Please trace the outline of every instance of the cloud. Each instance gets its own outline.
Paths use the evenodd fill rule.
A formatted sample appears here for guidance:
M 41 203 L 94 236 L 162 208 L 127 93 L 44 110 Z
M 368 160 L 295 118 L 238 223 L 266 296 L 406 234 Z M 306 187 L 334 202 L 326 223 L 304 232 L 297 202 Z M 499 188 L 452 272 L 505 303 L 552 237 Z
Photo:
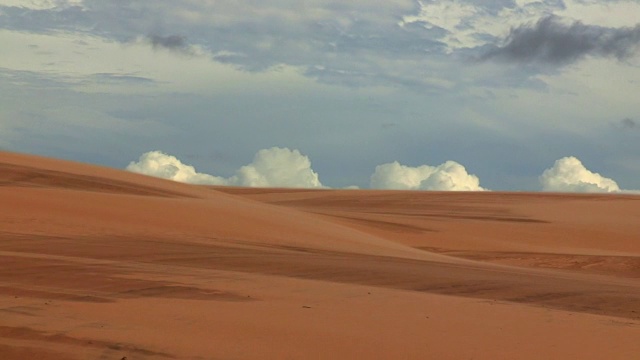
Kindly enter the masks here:
M 162 47 L 170 49 L 179 49 L 183 48 L 187 46 L 186 37 L 177 35 L 170 35 L 165 37 L 157 35 L 150 35 L 149 39 L 151 43 L 154 47 Z
M 640 46 L 640 24 L 632 27 L 611 28 L 585 24 L 580 21 L 568 23 L 559 17 L 552 15 L 541 18 L 536 24 L 526 24 L 512 29 L 507 37 L 503 46 L 493 48 L 482 56 L 482 60 L 497 59 L 517 63 L 533 63 L 557 65 L 562 65 L 574 62 L 583 58 L 588 55 L 602 57 L 614 57 L 622 61 L 636 54 Z
M 189 54 L 193 53 L 193 51 L 185 36 L 177 35 L 162 36 L 158 35 L 149 35 L 148 40 L 154 49 L 158 49 L 163 48 L 172 51 Z
M 144 39 L 140 43 L 180 54 L 206 55 L 214 61 L 232 64 L 243 70 L 264 71 L 283 65 L 299 69 L 301 73 L 320 82 L 357 86 L 391 85 L 423 90 L 446 91 L 458 82 L 466 83 L 468 77 L 461 73 L 459 60 L 474 58 L 501 38 L 510 27 L 553 13 L 590 22 L 592 17 L 607 19 L 607 26 L 630 25 L 629 20 L 611 20 L 636 11 L 636 5 L 628 2 L 606 2 L 606 6 L 580 0 L 581 6 L 566 6 L 562 0 L 528 1 L 500 0 L 494 1 L 454 0 L 446 2 L 405 0 L 378 2 L 362 0 L 339 2 L 332 0 L 314 0 L 293 6 L 291 1 L 278 0 L 251 2 L 225 0 L 215 1 L 130 0 L 126 1 L 80 0 L 42 0 L 48 6 L 22 6 L 0 5 L 0 28 L 47 34 L 80 33 L 128 44 Z M 638 42 L 638 28 L 601 27 L 579 22 L 565 26 L 554 17 L 546 16 L 537 23 L 515 27 L 505 46 L 495 47 L 486 54 L 487 58 L 499 58 L 522 62 L 520 54 L 533 44 L 533 52 L 547 46 L 555 49 L 552 53 L 575 53 L 577 44 L 584 39 L 597 44 L 592 55 L 599 51 L 623 58 L 632 54 Z M 539 58 L 558 61 L 556 55 Z
M 103 83 L 114 83 L 137 84 L 151 84 L 156 82 L 153 79 L 146 77 L 137 76 L 128 74 L 108 73 L 96 73 L 91 76 L 95 81 Z
M 625 118 L 620 121 L 621 126 L 625 129 L 633 129 L 637 128 L 639 124 L 634 120 L 630 118 Z
M 308 157 L 303 155 L 297 150 L 291 150 L 287 148 L 283 148 L 273 147 L 274 148 L 260 150 L 255 156 L 251 164 L 241 167 L 232 179 L 233 183 L 240 186 L 259 187 L 293 187 L 312 188 L 323 187 L 318 178 L 318 174 L 312 170 L 310 161 Z
M 132 172 L 187 183 L 205 185 L 226 185 L 228 180 L 221 177 L 214 176 L 197 172 L 193 166 L 185 164 L 175 157 L 164 153 L 160 151 L 152 151 L 142 154 L 137 162 L 131 162 L 125 169 Z
M 319 180 L 318 174 L 312 169 L 310 159 L 298 151 L 285 148 L 274 147 L 258 151 L 251 163 L 238 169 L 233 176 L 227 178 L 198 172 L 193 166 L 183 163 L 175 157 L 159 151 L 152 151 L 141 155 L 137 162 L 132 162 L 125 168 L 129 171 L 166 179 L 193 184 L 253 187 L 325 188 Z M 487 189 L 480 187 L 478 177 L 468 173 L 462 165 L 452 160 L 437 166 L 424 165 L 417 167 L 404 166 L 397 162 L 389 163 L 377 166 L 371 178 L 371 188 L 378 189 L 453 191 L 482 191 Z M 348 186 L 344 189 L 358 189 L 358 186 Z
M 401 27 L 398 23 L 403 16 L 418 11 L 415 0 L 401 0 L 374 3 L 364 0 L 345 2 L 314 0 L 302 5 L 280 0 L 247 3 L 227 0 L 213 2 L 201 1 L 179 2 L 167 0 L 142 0 L 120 1 L 84 0 L 81 6 L 58 6 L 42 9 L 0 5 L 0 29 L 52 34 L 64 32 L 89 34 L 127 44 L 138 42 L 177 53 L 205 54 L 215 61 L 232 64 L 244 70 L 265 71 L 283 65 L 299 68 L 302 73 L 323 82 L 363 85 L 393 82 L 415 82 L 417 72 L 427 75 L 433 73 L 424 69 L 425 54 L 441 54 L 444 46 L 439 40 L 442 30 L 410 26 Z M 313 71 L 318 65 L 327 71 Z
M 590 193 L 605 192 L 619 192 L 621 191 L 617 183 L 613 180 L 596 173 L 592 172 L 585 167 L 580 160 L 573 156 L 569 156 L 556 161 L 553 167 L 545 170 L 539 178 L 544 191 L 563 192 L 586 192 Z
M 309 158 L 298 151 L 285 148 L 272 147 L 274 148 L 260 150 L 255 156 L 252 163 L 241 167 L 234 176 L 227 178 L 197 172 L 194 167 L 183 163 L 175 157 L 159 151 L 153 151 L 143 154 L 137 162 L 132 162 L 125 168 L 129 171 L 181 182 L 204 185 L 219 185 L 257 187 L 282 187 L 305 188 L 319 188 L 323 186 L 319 180 L 317 173 L 312 170 Z
M 416 167 L 405 166 L 396 161 L 396 162 L 384 164 L 377 166 L 374 173 L 371 177 L 370 187 L 377 189 L 418 190 L 453 191 L 480 191 L 487 190 L 480 186 L 478 177 L 474 175 L 468 174 L 463 165 L 453 161 L 449 161 L 437 166 L 424 165 Z

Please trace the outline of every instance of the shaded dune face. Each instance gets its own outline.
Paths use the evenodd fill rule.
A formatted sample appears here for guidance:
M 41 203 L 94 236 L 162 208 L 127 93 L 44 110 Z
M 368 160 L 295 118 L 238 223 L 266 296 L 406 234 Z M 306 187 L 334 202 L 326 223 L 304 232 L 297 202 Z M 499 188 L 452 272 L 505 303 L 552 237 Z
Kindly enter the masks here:
M 524 355 L 517 350 L 523 341 L 549 347 L 551 357 L 583 351 L 584 358 L 619 358 L 640 349 L 633 339 L 640 335 L 640 228 L 640 197 L 554 194 L 405 192 L 401 191 L 212 188 L 182 184 L 94 166 L 18 154 L 0 152 L 0 358 L 121 358 L 128 354 L 129 358 L 291 358 L 311 351 L 328 358 L 378 357 L 424 358 L 425 354 L 488 359 L 504 356 L 538 359 L 535 353 Z M 496 332 L 492 320 L 510 329 L 512 335 L 502 347 L 479 335 L 475 346 L 460 346 L 460 338 L 425 343 L 422 334 L 460 333 L 466 335 Z M 577 326 L 594 330 L 579 336 L 594 346 L 619 341 L 618 350 L 595 351 L 548 338 L 522 338 L 531 333 L 547 332 L 561 338 Z M 415 315 L 424 311 L 427 303 L 450 315 L 450 321 L 417 323 Z M 625 328 L 609 328 L 621 322 Z M 349 317 L 359 321 L 342 323 Z

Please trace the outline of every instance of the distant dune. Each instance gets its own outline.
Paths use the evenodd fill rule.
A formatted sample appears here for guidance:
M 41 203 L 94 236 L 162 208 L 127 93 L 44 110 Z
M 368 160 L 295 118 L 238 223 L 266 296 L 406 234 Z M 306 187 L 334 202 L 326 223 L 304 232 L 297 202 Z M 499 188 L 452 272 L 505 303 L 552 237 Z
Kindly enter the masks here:
M 640 353 L 640 196 L 532 193 L 269 189 L 193 186 L 95 166 L 0 151 L 0 359 L 526 359 L 635 359 Z

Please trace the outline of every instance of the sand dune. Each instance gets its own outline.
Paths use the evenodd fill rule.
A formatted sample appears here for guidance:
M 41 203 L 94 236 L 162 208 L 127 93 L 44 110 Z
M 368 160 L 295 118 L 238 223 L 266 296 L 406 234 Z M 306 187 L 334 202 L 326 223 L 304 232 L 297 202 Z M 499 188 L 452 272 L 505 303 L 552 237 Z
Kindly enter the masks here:
M 289 359 L 310 358 L 515 359 L 634 359 L 640 350 L 640 196 L 504 193 L 453 193 L 389 191 L 214 188 L 180 184 L 106 168 L 18 154 L 0 153 L 0 359 Z

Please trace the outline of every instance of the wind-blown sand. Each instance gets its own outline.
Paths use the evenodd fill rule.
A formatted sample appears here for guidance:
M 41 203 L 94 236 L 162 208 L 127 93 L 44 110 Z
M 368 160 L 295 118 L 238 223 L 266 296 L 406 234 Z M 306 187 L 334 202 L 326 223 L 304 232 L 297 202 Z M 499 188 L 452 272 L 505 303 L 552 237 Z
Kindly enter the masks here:
M 18 154 L 0 152 L 0 359 L 463 359 L 636 359 L 640 352 L 640 196 L 521 193 L 451 193 L 386 191 L 213 188 L 176 183 L 111 169 Z

